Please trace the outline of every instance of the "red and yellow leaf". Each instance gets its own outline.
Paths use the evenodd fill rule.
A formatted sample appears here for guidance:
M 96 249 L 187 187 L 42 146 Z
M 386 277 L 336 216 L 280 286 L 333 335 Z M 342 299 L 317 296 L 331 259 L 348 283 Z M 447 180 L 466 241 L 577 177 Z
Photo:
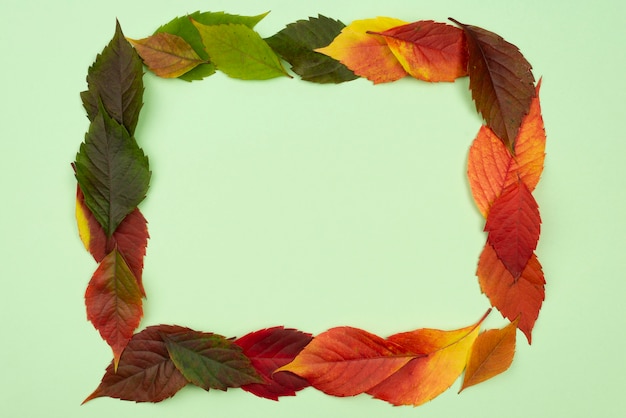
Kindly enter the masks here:
M 291 362 L 313 338 L 310 334 L 291 329 L 286 329 L 282 326 L 262 330 L 250 333 L 233 342 L 243 349 L 244 354 L 251 360 L 252 365 L 264 380 L 263 384 L 255 383 L 242 386 L 244 390 L 264 398 L 275 400 L 282 396 L 294 396 L 296 392 L 310 385 L 306 380 L 294 374 L 287 372 L 276 372 L 277 369 Z
M 159 77 L 168 78 L 176 78 L 186 73 L 201 64 L 206 63 L 182 37 L 165 32 L 161 32 L 144 39 L 136 40 L 126 38 L 134 47 L 146 66 Z
M 374 19 L 356 20 L 342 30 L 341 34 L 336 37 L 331 44 L 323 48 L 315 49 L 315 51 L 329 56 L 339 61 L 359 76 L 367 78 L 376 84 L 386 82 L 395 81 L 406 76 L 406 72 L 389 47 L 383 37 L 367 32 L 383 32 L 394 27 L 406 24 L 408 22 L 386 17 L 378 17 Z
M 485 381 L 507 370 L 510 366 L 514 357 L 516 342 L 517 319 L 502 329 L 494 329 L 483 332 L 477 338 L 472 347 L 464 377 L 463 383 L 459 393 L 469 387 Z
M 497 253 L 488 242 L 484 248 L 479 260 L 477 273 L 482 292 L 487 295 L 492 305 L 500 311 L 502 315 L 512 321 L 519 317 L 518 327 L 526 336 L 530 344 L 531 341 L 531 333 L 545 297 L 545 280 L 541 266 L 534 253 L 530 258 L 519 278 L 515 278 L 498 257 Z
M 190 329 L 177 326 L 160 325 L 149 327 L 132 337 L 121 356 L 117 370 L 113 362 L 108 366 L 102 381 L 96 390 L 84 400 L 83 404 L 95 398 L 104 396 L 138 402 L 158 402 L 172 396 L 189 383 L 175 366 L 170 357 L 162 336 L 187 331 Z
M 484 231 L 488 231 L 488 242 L 494 249 L 500 259 L 515 279 L 518 279 L 536 248 L 540 233 L 540 227 L 541 221 L 537 203 L 523 181 L 518 181 L 506 189 L 495 201 L 489 213 Z
M 130 269 L 137 280 L 143 297 L 146 297 L 142 282 L 142 275 L 148 238 L 147 221 L 138 208 L 127 215 L 110 238 L 107 237 L 105 232 L 84 202 L 84 196 L 77 186 L 76 217 L 78 225 L 79 235 L 86 249 L 91 253 L 98 264 L 115 248 L 122 254 Z
M 286 371 L 294 373 L 304 378 L 317 389 L 334 396 L 351 396 L 366 392 L 395 373 L 418 355 L 393 342 L 384 339 L 360 329 L 349 327 L 337 327 L 329 330 L 319 335 L 297 355 L 294 361 L 278 369 L 278 371 Z
M 467 76 L 468 53 L 464 35 L 461 29 L 442 23 L 430 21 L 420 21 L 392 28 L 378 34 L 383 36 L 391 50 L 406 71 L 413 77 L 429 82 L 454 81 L 457 77 Z
M 432 329 L 424 329 L 393 335 L 388 340 L 397 344 L 410 352 L 420 354 L 402 368 L 381 383 L 366 392 L 378 399 L 384 400 L 394 405 L 409 405 L 418 406 L 433 399 L 450 387 L 463 371 L 466 365 L 469 351 L 479 332 L 479 323 L 474 325 L 454 331 L 444 331 Z
M 88 285 L 85 295 L 85 300 L 88 319 L 99 332 L 102 337 L 111 347 L 113 351 L 115 368 L 117 365 L 121 354 L 131 338 L 140 321 L 143 314 L 142 305 L 142 295 L 136 279 L 120 253 L 115 249 L 106 256 L 101 262 Z
M 539 93 L 541 82 L 537 84 L 536 97 L 532 100 L 529 113 L 524 119 L 515 143 L 515 155 L 511 154 L 490 128 L 482 126 L 469 151 L 468 164 L 468 176 L 473 197 L 482 215 L 486 217 L 492 204 L 500 195 L 506 187 L 521 180 L 525 183 L 529 190 L 533 191 L 537 184 L 542 173 L 545 156 L 545 147 L 546 139 L 539 98 Z

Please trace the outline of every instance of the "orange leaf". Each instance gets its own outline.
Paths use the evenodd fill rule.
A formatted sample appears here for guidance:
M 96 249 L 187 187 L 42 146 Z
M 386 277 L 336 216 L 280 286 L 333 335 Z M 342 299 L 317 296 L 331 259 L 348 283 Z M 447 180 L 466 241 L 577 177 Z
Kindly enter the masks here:
M 543 169 L 546 139 L 539 98 L 539 93 L 541 82 L 537 86 L 537 93 L 531 104 L 530 111 L 523 121 L 514 146 L 515 155 L 512 155 L 498 137 L 487 126 L 482 126 L 469 151 L 468 164 L 468 176 L 473 197 L 482 215 L 486 217 L 492 204 L 502 192 L 506 188 L 517 181 L 522 180 L 531 192 L 535 189 Z
M 487 380 L 507 370 L 512 363 L 515 351 L 516 341 L 516 332 L 518 321 L 517 319 L 502 329 L 494 329 L 486 331 L 480 334 L 472 347 L 465 374 L 462 386 L 458 393 L 469 387 Z
M 545 280 L 540 263 L 534 254 L 530 258 L 519 278 L 515 279 L 499 258 L 493 247 L 488 242 L 484 248 L 478 263 L 477 273 L 482 292 L 487 295 L 492 305 L 500 311 L 502 315 L 512 321 L 519 317 L 518 327 L 526 336 L 531 344 L 531 333 L 545 297 Z
M 135 48 L 146 66 L 159 77 L 168 78 L 176 78 L 188 72 L 197 66 L 206 62 L 194 50 L 182 37 L 164 32 L 162 32 L 140 40 L 127 39 Z
M 520 276 L 533 253 L 536 248 L 540 233 L 540 227 L 541 221 L 537 204 L 533 196 L 523 181 L 519 181 L 506 189 L 496 200 L 492 206 L 484 229 L 489 232 L 488 241 L 493 247 L 499 258 L 516 279 Z
M 365 392 L 378 384 L 396 372 L 411 360 L 418 356 L 395 343 L 362 330 L 350 327 L 338 327 L 329 330 L 315 337 L 296 357 L 294 361 L 276 371 L 286 371 L 294 373 L 306 379 L 316 388 L 330 395 L 339 396 L 352 396 Z
M 81 189 L 77 186 L 76 209 L 76 215 L 80 237 L 86 249 L 91 253 L 98 264 L 115 248 L 122 254 L 137 281 L 143 297 L 145 293 L 142 283 L 143 261 L 146 253 L 147 241 L 149 237 L 147 229 L 147 221 L 136 207 L 119 225 L 111 237 L 107 238 L 106 233 L 84 202 L 84 196 Z
M 398 344 L 410 351 L 421 354 L 398 371 L 375 387 L 366 392 L 378 399 L 384 400 L 394 405 L 420 405 L 431 400 L 449 388 L 460 375 L 465 368 L 469 351 L 479 333 L 479 324 L 453 331 L 444 331 L 432 329 L 422 329 L 410 332 L 393 335 L 387 340 Z
M 395 81 L 406 76 L 406 72 L 394 55 L 383 37 L 367 32 L 382 32 L 393 27 L 406 24 L 406 22 L 396 19 L 384 17 L 378 17 L 374 19 L 358 20 L 345 27 L 340 34 L 335 38 L 331 44 L 323 48 L 315 49 L 315 51 L 329 56 L 345 65 L 357 75 L 368 78 L 376 84 L 386 82 Z
M 137 282 L 121 254 L 117 250 L 113 250 L 102 261 L 90 281 L 85 294 L 85 299 L 88 320 L 92 322 L 103 338 L 112 348 L 114 356 L 114 363 L 116 369 L 122 352 L 130 340 L 143 315 L 141 292 Z
M 420 21 L 397 27 L 378 33 L 384 37 L 391 50 L 406 71 L 414 77 L 428 82 L 453 81 L 459 77 L 466 76 L 468 59 L 467 47 L 462 30 L 444 23 L 438 23 L 430 21 Z

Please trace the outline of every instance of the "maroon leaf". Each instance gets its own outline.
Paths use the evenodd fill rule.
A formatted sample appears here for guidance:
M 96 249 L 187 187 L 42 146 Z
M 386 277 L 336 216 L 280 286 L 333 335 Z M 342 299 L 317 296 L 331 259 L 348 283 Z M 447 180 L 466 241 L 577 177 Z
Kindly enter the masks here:
M 477 110 L 481 113 L 488 125 L 513 153 L 514 142 L 524 117 L 529 112 L 531 101 L 535 95 L 534 80 L 531 70 L 531 66 L 516 46 L 506 41 L 496 34 L 475 26 L 463 24 L 451 18 L 449 18 L 464 30 L 466 36 L 469 54 L 469 62 L 468 71 L 470 79 L 470 87 Z
M 292 329 L 286 329 L 281 326 L 249 333 L 233 342 L 242 348 L 246 356 L 250 358 L 253 366 L 266 382 L 262 384 L 252 384 L 241 386 L 244 390 L 264 398 L 275 400 L 282 396 L 294 396 L 296 392 L 310 385 L 305 379 L 289 372 L 280 372 L 274 373 L 275 370 L 291 362 L 296 356 L 312 339 L 312 335 Z
M 159 402 L 172 396 L 186 385 L 187 381 L 175 366 L 170 358 L 162 335 L 189 331 L 189 329 L 177 326 L 158 325 L 150 327 L 133 336 L 122 355 L 116 373 L 112 362 L 107 368 L 101 383 L 95 391 L 85 399 L 84 403 L 96 398 L 104 396 L 138 402 Z

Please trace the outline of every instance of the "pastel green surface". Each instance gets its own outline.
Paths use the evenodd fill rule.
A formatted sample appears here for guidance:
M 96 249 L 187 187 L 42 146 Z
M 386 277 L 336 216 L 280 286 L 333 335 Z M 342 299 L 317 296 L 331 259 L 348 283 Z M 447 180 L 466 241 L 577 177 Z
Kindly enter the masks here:
M 1 417 L 169 417 L 173 416 L 296 417 L 620 417 L 625 410 L 626 340 L 625 178 L 623 121 L 626 93 L 623 19 L 626 3 L 615 1 L 460 1 L 419 2 L 403 0 L 345 2 L 241 1 L 111 1 L 104 2 L 4 0 L 0 6 L 3 23 L 0 29 L 2 96 L 0 103 L 0 189 L 4 193 L 0 230 L 3 290 L 0 395 Z M 74 216 L 75 179 L 70 165 L 89 125 L 80 101 L 88 66 L 112 37 L 117 17 L 128 37 L 141 38 L 178 15 L 208 8 L 247 16 L 272 11 L 256 28 L 266 38 L 290 23 L 319 13 L 346 22 L 383 15 L 408 20 L 453 18 L 492 30 L 520 48 L 543 81 L 541 97 L 548 138 L 546 169 L 535 194 L 544 220 L 538 253 L 547 277 L 547 296 L 529 348 L 520 333 L 514 365 L 503 375 L 457 395 L 460 382 L 425 406 L 395 408 L 364 395 L 343 400 L 309 389 L 276 403 L 236 390 L 207 392 L 187 387 L 172 399 L 155 405 L 99 398 L 80 407 L 81 402 L 98 384 L 112 353 L 86 319 L 82 294 L 96 266 L 78 239 Z M 319 86 L 288 78 L 257 82 L 236 81 L 220 74 L 200 82 L 161 80 L 147 73 L 145 103 L 135 135 L 151 162 L 153 177 L 147 200 L 141 206 L 151 230 L 143 282 L 148 295 L 142 327 L 166 322 L 235 337 L 267 326 L 286 325 L 316 334 L 337 324 L 360 327 L 383 336 L 420 327 L 458 328 L 478 320 L 488 306 L 473 274 L 483 242 L 483 221 L 472 203 L 465 175 L 466 153 L 481 123 L 470 100 L 467 81 L 431 85 L 408 79 L 376 88 L 364 79 L 338 86 Z M 488 319 L 487 328 L 504 325 L 497 312 Z

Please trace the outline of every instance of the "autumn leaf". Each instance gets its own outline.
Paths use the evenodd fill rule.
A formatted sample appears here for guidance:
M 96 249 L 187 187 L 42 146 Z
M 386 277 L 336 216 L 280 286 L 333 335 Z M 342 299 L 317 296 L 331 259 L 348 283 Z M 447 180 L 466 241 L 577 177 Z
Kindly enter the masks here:
M 514 151 L 514 142 L 518 134 L 524 116 L 529 112 L 531 100 L 535 96 L 534 79 L 531 70 L 531 66 L 516 46 L 506 41 L 496 34 L 475 26 L 463 24 L 453 19 L 449 19 L 465 30 L 469 54 L 469 62 L 468 71 L 470 79 L 470 87 L 477 109 L 488 125 L 509 150 Z
M 519 318 L 518 328 L 525 334 L 530 344 L 532 330 L 537 319 L 545 296 L 545 280 L 541 266 L 534 253 L 530 258 L 519 278 L 515 278 L 498 257 L 497 253 L 491 245 L 487 242 L 479 259 L 477 274 L 482 292 L 487 295 L 492 305 L 498 309 L 502 314 L 512 322 Z
M 451 81 L 467 75 L 467 47 L 462 30 L 443 23 L 438 23 L 430 21 L 420 21 L 392 28 L 378 34 L 383 36 L 391 50 L 406 72 L 418 79 L 430 82 Z
M 294 373 L 306 379 L 317 389 L 334 396 L 351 396 L 366 392 L 395 373 L 418 355 L 393 342 L 389 341 L 360 329 L 349 327 L 337 327 L 329 330 L 317 336 L 296 357 L 294 361 L 278 369 L 278 371 L 286 371 Z
M 178 369 L 189 382 L 206 390 L 213 389 L 225 390 L 230 387 L 239 387 L 243 385 L 254 383 L 262 383 L 263 379 L 258 375 L 247 357 L 243 354 L 242 349 L 231 341 L 220 335 L 189 330 L 184 332 L 164 334 L 163 339 L 170 357 Z
M 159 33 L 146 38 L 138 40 L 128 39 L 138 52 L 144 63 L 150 70 L 158 76 L 165 78 L 176 78 L 188 72 L 200 64 L 206 63 L 183 38 L 167 33 Z
M 465 389 L 485 381 L 507 370 L 510 366 L 514 357 L 516 342 L 517 319 L 502 329 L 494 329 L 483 332 L 478 336 L 471 349 L 470 355 L 464 377 L 463 383 L 459 393 Z
M 142 282 L 142 276 L 148 238 L 147 221 L 137 208 L 125 217 L 111 237 L 107 237 L 104 231 L 84 202 L 84 196 L 81 190 L 77 186 L 76 213 L 79 235 L 85 247 L 99 264 L 115 247 L 126 261 L 128 266 L 136 279 L 140 288 L 141 293 L 145 298 L 145 293 Z
M 329 45 L 345 26 L 342 22 L 320 15 L 316 18 L 311 17 L 307 20 L 301 20 L 290 24 L 284 29 L 265 41 L 284 59 L 292 65 L 292 70 L 304 80 L 319 83 L 338 83 L 352 80 L 359 78 L 344 65 L 328 56 L 318 53 L 313 50 Z
M 485 229 L 488 233 L 488 242 L 494 249 L 499 258 L 511 273 L 515 279 L 519 278 L 535 249 L 540 235 L 540 227 L 541 221 L 537 203 L 523 181 L 518 181 L 502 193 L 494 203 L 487 218 Z
M 419 355 L 413 359 L 391 376 L 366 392 L 371 395 L 394 405 L 409 405 L 418 406 L 433 399 L 450 387 L 463 371 L 466 365 L 468 354 L 479 333 L 479 325 L 482 319 L 478 323 L 468 327 L 453 331 L 444 331 L 433 329 L 420 329 L 415 331 L 396 334 L 388 338 L 388 341 L 398 344 L 408 351 Z
M 211 60 L 217 68 L 231 77 L 249 80 L 253 79 L 258 80 L 270 79 L 281 76 L 288 76 L 278 57 L 264 40 L 255 32 L 247 26 L 242 24 L 216 25 L 208 26 L 195 21 L 191 21 L 200 33 L 202 40 Z
M 82 402 L 85 403 L 93 399 L 104 396 L 138 402 L 159 402 L 172 396 L 189 383 L 175 366 L 169 356 L 165 343 L 161 337 L 165 335 L 191 331 L 185 327 L 160 325 L 149 327 L 133 336 L 121 356 L 116 370 L 113 362 L 109 365 L 101 382 L 97 389 Z
M 536 95 L 531 102 L 530 111 L 523 121 L 514 146 L 514 156 L 509 152 L 504 145 L 491 129 L 485 126 L 481 128 L 470 149 L 468 159 L 468 177 L 473 197 L 482 215 L 486 217 L 492 204 L 500 195 L 504 189 L 521 180 L 525 183 L 529 191 L 534 190 L 540 178 L 543 168 L 545 153 L 546 136 L 541 111 L 539 96 L 541 81 L 536 87 Z
M 76 176 L 79 185 L 84 195 L 85 203 L 103 228 L 107 236 L 111 236 L 126 216 L 135 209 L 145 197 L 148 188 L 150 176 L 147 158 L 132 136 L 130 136 L 126 128 L 110 117 L 101 107 L 101 112 L 93 120 L 77 155 L 75 164 Z
M 111 347 L 113 351 L 115 368 L 117 365 L 121 354 L 131 338 L 140 321 L 143 314 L 142 305 L 142 295 L 137 281 L 120 253 L 115 249 L 102 260 L 88 285 L 85 295 L 85 302 L 87 310 L 87 317 L 98 331 L 102 337 Z
M 295 357 L 312 339 L 311 335 L 292 329 L 286 329 L 282 327 L 276 327 L 249 333 L 233 342 L 243 349 L 243 353 L 251 360 L 252 365 L 263 379 L 263 383 L 244 384 L 241 388 L 261 397 L 276 400 L 282 396 L 294 396 L 296 392 L 308 386 L 308 382 L 296 375 L 288 372 L 274 372 L 279 368 L 291 362 Z
M 342 30 L 340 35 L 336 37 L 330 45 L 314 50 L 331 57 L 345 65 L 356 74 L 371 80 L 374 84 L 395 81 L 406 76 L 406 72 L 389 47 L 383 37 L 367 32 L 383 32 L 394 27 L 408 23 L 397 19 L 382 17 L 373 19 L 359 20 L 353 22 Z
M 118 21 L 115 34 L 110 42 L 97 57 L 93 65 L 89 68 L 87 78 L 88 90 L 81 93 L 81 98 L 90 120 L 94 121 L 100 113 L 99 106 L 101 101 L 108 114 L 120 124 L 124 126 L 132 137 L 135 130 L 142 105 L 144 88 L 142 80 L 143 72 L 142 61 L 134 49 L 125 38 Z

